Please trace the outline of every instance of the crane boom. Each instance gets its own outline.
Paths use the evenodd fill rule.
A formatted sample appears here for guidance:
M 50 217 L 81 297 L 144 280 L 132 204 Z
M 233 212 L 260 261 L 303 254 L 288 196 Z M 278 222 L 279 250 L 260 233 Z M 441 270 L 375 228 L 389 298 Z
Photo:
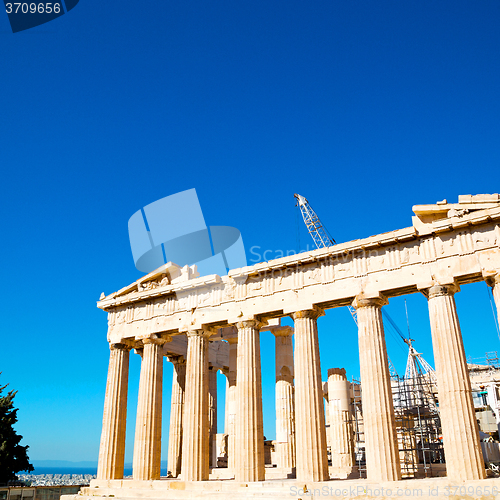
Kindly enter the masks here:
M 298 194 L 293 195 L 297 199 L 297 203 L 300 208 L 301 213 L 309 233 L 311 236 L 317 248 L 322 248 L 330 246 L 336 243 L 334 239 L 329 235 L 326 229 L 322 224 L 319 218 L 310 205 L 306 198 Z
M 300 209 L 305 225 L 315 244 L 318 249 L 330 246 L 336 244 L 336 241 L 331 237 L 326 229 L 321 222 L 318 216 L 312 208 L 306 198 L 296 193 L 294 196 Z M 357 315 L 356 310 L 351 306 L 347 306 L 354 320 L 357 326 Z

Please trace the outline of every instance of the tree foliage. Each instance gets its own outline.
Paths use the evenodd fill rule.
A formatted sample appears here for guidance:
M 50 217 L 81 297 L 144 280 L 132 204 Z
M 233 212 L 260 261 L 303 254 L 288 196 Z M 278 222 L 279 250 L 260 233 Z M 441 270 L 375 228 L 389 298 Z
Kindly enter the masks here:
M 0 386 L 0 484 L 6 484 L 10 481 L 17 479 L 16 473 L 22 471 L 34 471 L 33 466 L 30 464 L 27 453 L 28 446 L 21 446 L 20 443 L 22 436 L 17 434 L 13 427 L 17 420 L 17 410 L 14 406 L 13 400 L 17 392 L 9 391 L 4 397 L 2 394 L 8 385 Z

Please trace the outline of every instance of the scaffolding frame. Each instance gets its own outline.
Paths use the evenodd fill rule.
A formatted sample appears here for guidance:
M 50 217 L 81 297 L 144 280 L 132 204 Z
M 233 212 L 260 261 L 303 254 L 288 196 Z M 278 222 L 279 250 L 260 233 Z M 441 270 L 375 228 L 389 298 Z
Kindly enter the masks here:
M 444 464 L 444 451 L 442 441 L 441 426 L 435 381 L 430 373 L 419 373 L 413 377 L 400 377 L 395 371 L 391 369 L 391 384 L 396 425 L 397 438 L 402 478 L 432 477 L 438 475 L 438 468 L 435 464 Z M 352 378 L 355 449 L 356 464 L 361 478 L 366 478 L 365 442 L 364 433 L 361 388 L 359 380 Z
M 352 377 L 351 384 L 353 408 L 354 439 L 355 461 L 360 478 L 366 478 L 365 444 L 363 419 L 361 395 L 361 385 L 360 381 Z
M 397 435 L 402 477 L 430 477 L 434 475 L 433 464 L 445 463 L 436 384 L 431 373 L 420 373 L 412 377 L 400 377 L 396 375 L 391 378 L 391 384 L 396 422 Z

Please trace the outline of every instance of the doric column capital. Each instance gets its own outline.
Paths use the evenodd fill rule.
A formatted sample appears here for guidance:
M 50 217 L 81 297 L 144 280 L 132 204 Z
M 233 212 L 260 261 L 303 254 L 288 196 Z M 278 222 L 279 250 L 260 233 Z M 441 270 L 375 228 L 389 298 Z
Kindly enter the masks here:
M 352 308 L 359 309 L 365 307 L 381 307 L 388 304 L 388 299 L 380 293 L 375 296 L 366 296 L 363 294 L 357 295 L 352 303 Z
M 130 351 L 132 348 L 133 347 L 129 345 L 124 343 L 110 343 L 110 350 L 117 350 Z
M 215 330 L 210 329 L 206 328 L 201 329 L 191 330 L 186 332 L 186 337 L 187 335 L 188 339 L 191 337 L 203 337 L 208 339 L 211 336 L 215 333 Z
M 500 271 L 496 274 L 495 274 L 485 277 L 485 280 L 487 284 L 491 287 L 495 287 L 496 285 L 500 285 Z
M 174 366 L 177 365 L 184 365 L 186 364 L 186 360 L 184 356 L 180 355 L 174 355 L 168 354 L 167 357 L 168 361 L 172 363 Z
M 455 284 L 449 284 L 441 285 L 437 284 L 432 286 L 423 292 L 429 300 L 430 299 L 440 296 L 446 296 L 453 295 L 460 291 L 460 287 Z
M 335 375 L 343 379 L 346 379 L 346 372 L 345 368 L 329 368 L 328 371 L 327 376 L 328 374 L 328 378 Z
M 165 338 L 154 336 L 153 336 L 146 338 L 142 339 L 142 341 L 143 345 L 152 344 L 158 345 L 162 345 L 166 343 L 171 341 L 173 339 L 170 337 L 163 337 Z
M 276 327 L 271 327 L 270 331 L 274 336 L 279 337 L 285 337 L 293 335 L 294 331 L 293 327 L 287 326 L 278 326 Z
M 236 325 L 238 329 L 247 328 L 252 328 L 259 329 L 266 324 L 266 323 L 255 318 L 253 319 L 249 319 L 241 321 L 236 323 Z
M 315 305 L 312 305 L 314 306 L 310 309 L 303 310 L 297 311 L 291 314 L 292 319 L 294 320 L 304 318 L 309 318 L 316 319 L 321 316 L 325 314 L 324 310 L 319 307 Z

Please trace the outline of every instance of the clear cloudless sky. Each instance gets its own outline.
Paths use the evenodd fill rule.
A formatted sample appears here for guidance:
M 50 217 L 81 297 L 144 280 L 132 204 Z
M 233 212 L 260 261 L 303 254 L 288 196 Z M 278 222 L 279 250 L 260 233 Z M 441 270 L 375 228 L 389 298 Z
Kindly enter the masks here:
M 413 205 L 443 200 L 456 201 L 459 194 L 500 192 L 500 1 L 386 1 L 332 0 L 107 2 L 82 0 L 72 11 L 53 22 L 12 35 L 6 14 L 0 15 L 1 71 L 0 149 L 2 225 L 2 260 L 0 382 L 19 392 L 15 400 L 19 408 L 17 430 L 23 435 L 32 459 L 97 460 L 109 352 L 106 339 L 107 315 L 95 306 L 101 292 L 110 293 L 141 277 L 133 264 L 126 223 L 134 212 L 159 198 L 196 187 L 207 224 L 235 226 L 241 230 L 250 264 L 267 250 L 266 259 L 312 245 L 294 206 L 294 192 L 306 196 L 338 243 L 410 226 Z M 465 285 L 456 298 L 468 357 L 477 358 L 500 348 L 486 284 Z M 359 376 L 356 328 L 346 308 L 330 310 L 319 322 L 323 379 L 329 367 L 344 366 L 350 378 Z M 274 438 L 274 343 L 270 333 L 262 333 L 265 435 Z M 418 349 L 433 363 L 426 298 L 416 295 L 407 298 L 411 332 Z M 131 461 L 140 362 L 132 353 L 126 461 Z M 388 354 L 399 372 L 404 372 L 407 351 L 387 328 Z M 172 366 L 165 362 L 163 452 L 166 459 Z M 404 298 L 396 298 L 386 307 L 403 331 L 407 331 Z M 221 378 L 219 428 L 222 432 L 224 391 Z

